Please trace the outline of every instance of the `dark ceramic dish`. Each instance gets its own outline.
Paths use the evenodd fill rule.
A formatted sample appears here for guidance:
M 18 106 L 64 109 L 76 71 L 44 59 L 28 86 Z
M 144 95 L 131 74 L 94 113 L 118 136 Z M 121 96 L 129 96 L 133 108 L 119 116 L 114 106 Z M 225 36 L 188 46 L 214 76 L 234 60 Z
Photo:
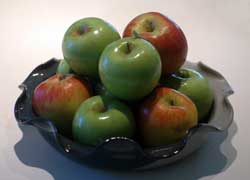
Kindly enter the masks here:
M 207 134 L 211 132 L 221 132 L 227 129 L 231 124 L 233 120 L 233 109 L 227 97 L 233 93 L 232 89 L 222 75 L 200 62 L 196 63 L 187 62 L 184 66 L 194 69 L 200 72 L 208 78 L 215 95 L 215 100 L 209 117 L 206 122 L 199 123 L 197 127 L 190 129 L 186 137 L 176 144 L 149 149 L 145 149 L 136 142 L 130 139 L 121 137 L 116 137 L 108 139 L 97 147 L 92 147 L 80 145 L 69 139 L 59 134 L 53 124 L 48 120 L 37 116 L 33 111 L 31 98 L 35 87 L 41 82 L 54 74 L 55 74 L 59 60 L 52 59 L 47 62 L 36 67 L 19 87 L 23 90 L 21 94 L 18 98 L 15 105 L 15 116 L 19 125 L 31 125 L 37 128 L 46 141 L 66 156 L 79 162 L 82 162 L 91 166 L 102 168 L 109 168 L 127 170 L 144 170 L 154 168 L 171 163 L 183 158 L 199 148 L 203 144 Z

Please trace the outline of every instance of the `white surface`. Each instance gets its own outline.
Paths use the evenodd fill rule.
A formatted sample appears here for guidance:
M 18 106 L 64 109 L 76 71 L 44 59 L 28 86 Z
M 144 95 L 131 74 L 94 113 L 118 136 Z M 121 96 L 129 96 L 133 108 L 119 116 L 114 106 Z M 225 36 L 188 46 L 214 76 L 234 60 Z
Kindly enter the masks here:
M 0 179 L 9 180 L 42 180 L 47 179 L 51 180 L 86 179 L 217 179 L 225 179 L 229 180 L 240 179 L 244 180 L 249 179 L 250 151 L 249 134 L 249 109 L 250 105 L 249 96 L 250 89 L 249 85 L 250 53 L 250 2 L 245 0 L 224 0 L 219 1 L 213 0 L 208 1 L 192 0 L 165 1 L 161 0 L 101 1 L 94 0 L 86 1 L 82 0 L 76 1 L 53 1 L 43 0 L 39 2 L 30 0 L 24 1 L 0 0 L 0 52 L 1 56 L 0 63 L 0 80 L 1 84 L 0 95 Z M 23 127 L 23 133 L 18 127 L 15 121 L 13 110 L 15 101 L 21 91 L 17 87 L 35 66 L 53 57 L 62 57 L 61 48 L 61 43 L 64 32 L 74 21 L 83 17 L 92 16 L 102 17 L 114 25 L 122 33 L 124 26 L 135 16 L 146 11 L 159 11 L 169 16 L 181 26 L 187 37 L 189 46 L 188 59 L 192 61 L 202 61 L 222 73 L 230 83 L 236 93 L 230 99 L 235 111 L 235 122 L 228 131 L 221 135 L 213 134 L 207 144 L 198 152 L 181 162 L 155 171 L 140 173 L 124 173 L 96 170 L 77 164 L 65 158 L 50 147 L 33 128 Z

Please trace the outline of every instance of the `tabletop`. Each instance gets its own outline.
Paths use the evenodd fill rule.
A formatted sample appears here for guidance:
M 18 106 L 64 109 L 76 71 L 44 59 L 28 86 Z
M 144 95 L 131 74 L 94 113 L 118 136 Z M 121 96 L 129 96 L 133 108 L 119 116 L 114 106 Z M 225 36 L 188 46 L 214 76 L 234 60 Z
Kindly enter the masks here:
M 250 151 L 250 144 L 248 138 L 250 134 L 249 128 L 250 124 L 248 120 L 250 103 L 249 96 L 250 88 L 248 78 L 250 65 L 249 61 L 250 57 L 250 0 L 223 0 L 219 1 L 179 0 L 175 1 L 145 0 L 108 1 L 94 0 L 89 1 L 83 0 L 62 1 L 57 0 L 53 1 L 46 0 L 40 1 L 22 0 L 18 1 L 10 0 L 1 0 L 0 5 L 0 56 L 0 80 L 1 84 L 0 95 L 0 179 L 11 180 L 35 180 L 102 179 L 182 179 L 193 180 L 198 179 L 207 180 L 212 179 L 216 180 L 223 179 L 233 180 L 238 179 L 244 180 L 249 179 Z M 74 162 L 61 155 L 50 146 L 33 127 L 23 126 L 19 127 L 16 123 L 13 110 L 15 102 L 21 92 L 17 87 L 35 67 L 53 57 L 62 58 L 61 42 L 67 28 L 75 21 L 84 17 L 99 17 L 113 24 L 121 34 L 129 21 L 135 16 L 148 11 L 157 11 L 166 15 L 175 21 L 185 33 L 189 47 L 187 60 L 195 62 L 201 61 L 220 72 L 229 82 L 235 93 L 229 99 L 235 110 L 234 121 L 228 130 L 220 134 L 209 134 L 209 138 L 202 148 L 185 159 L 173 164 L 154 170 L 143 172 L 120 172 L 108 170 L 93 169 Z

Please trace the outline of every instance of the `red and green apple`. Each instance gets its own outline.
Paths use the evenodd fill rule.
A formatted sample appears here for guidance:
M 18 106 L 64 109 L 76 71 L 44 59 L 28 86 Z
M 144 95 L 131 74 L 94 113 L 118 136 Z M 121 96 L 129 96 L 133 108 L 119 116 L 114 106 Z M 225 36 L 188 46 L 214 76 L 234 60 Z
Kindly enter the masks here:
M 72 75 L 61 75 L 57 74 L 42 82 L 35 88 L 32 99 L 32 103 L 34 111 L 40 116 L 47 119 L 51 120 L 57 128 L 60 133 L 67 136 L 71 136 L 72 124 L 73 118 L 76 111 L 80 105 L 85 100 L 90 97 L 90 92 L 87 84 L 81 80 L 77 79 Z
M 149 147 L 159 146 L 174 143 L 182 139 L 186 134 L 189 129 L 197 125 L 198 121 L 198 116 L 196 108 L 193 102 L 185 95 L 173 89 L 163 87 L 159 87 L 154 90 L 152 94 L 143 101 L 139 108 L 138 128 L 142 143 L 146 146 Z
M 136 35 L 150 42 L 155 46 L 159 53 L 161 57 L 162 65 L 162 74 L 164 75 L 172 73 L 178 70 L 184 63 L 186 59 L 188 48 L 187 41 L 183 32 L 179 26 L 173 21 L 169 18 L 160 13 L 156 12 L 149 12 L 140 15 L 131 20 L 124 30 L 123 37 L 128 37 Z

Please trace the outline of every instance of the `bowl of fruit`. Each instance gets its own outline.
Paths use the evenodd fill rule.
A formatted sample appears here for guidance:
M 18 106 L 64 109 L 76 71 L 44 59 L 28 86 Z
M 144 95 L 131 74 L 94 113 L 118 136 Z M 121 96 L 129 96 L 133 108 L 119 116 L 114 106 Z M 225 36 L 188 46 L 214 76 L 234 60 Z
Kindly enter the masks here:
M 233 120 L 233 109 L 227 97 L 234 92 L 224 77 L 219 73 L 201 62 L 195 63 L 186 60 L 188 47 L 186 38 L 179 26 L 167 17 L 157 12 L 149 12 L 137 16 L 126 26 L 122 38 L 112 25 L 99 18 L 84 18 L 73 23 L 66 32 L 63 39 L 62 48 L 64 59 L 52 59 L 36 67 L 23 82 L 19 87 L 22 91 L 15 104 L 15 116 L 19 125 L 31 125 L 38 129 L 47 142 L 60 152 L 71 159 L 90 166 L 101 168 L 109 168 L 123 170 L 145 170 L 166 165 L 186 157 L 204 144 L 207 134 L 211 132 L 221 132 L 228 129 Z

